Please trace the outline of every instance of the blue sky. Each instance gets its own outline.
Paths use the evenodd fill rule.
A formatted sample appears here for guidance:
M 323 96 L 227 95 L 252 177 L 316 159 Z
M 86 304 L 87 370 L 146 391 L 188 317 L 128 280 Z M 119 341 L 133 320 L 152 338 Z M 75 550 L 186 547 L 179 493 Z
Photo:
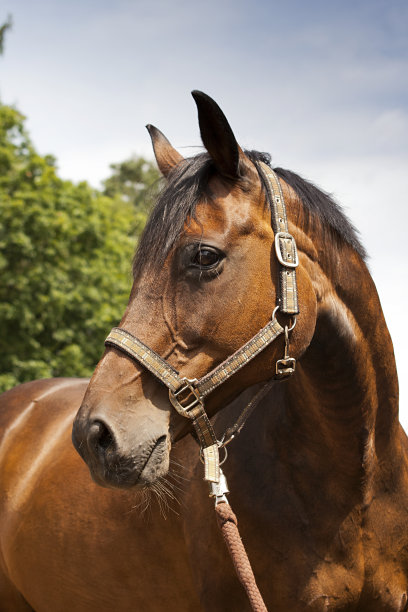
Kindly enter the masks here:
M 7 37 L 5 54 L 0 61 L 0 94 L 3 102 L 15 104 L 27 115 L 30 132 L 40 152 L 56 154 L 62 176 L 76 180 L 86 179 L 96 186 L 108 173 L 109 164 L 136 153 L 151 157 L 150 141 L 144 124 L 155 123 L 184 154 L 194 152 L 200 143 L 194 104 L 189 92 L 198 88 L 212 95 L 223 108 L 241 145 L 271 152 L 275 163 L 299 172 L 336 196 L 360 231 L 371 258 L 370 267 L 377 285 L 395 346 L 400 377 L 402 422 L 408 430 L 408 384 L 405 380 L 408 362 L 403 350 L 408 344 L 408 330 L 402 319 L 408 299 L 407 271 L 408 113 L 408 4 L 407 0 L 277 1 L 208 0 L 204 2 L 181 0 L 92 1 L 0 0 L 0 22 L 11 12 L 15 25 Z M 393 298 L 398 287 L 398 301 Z

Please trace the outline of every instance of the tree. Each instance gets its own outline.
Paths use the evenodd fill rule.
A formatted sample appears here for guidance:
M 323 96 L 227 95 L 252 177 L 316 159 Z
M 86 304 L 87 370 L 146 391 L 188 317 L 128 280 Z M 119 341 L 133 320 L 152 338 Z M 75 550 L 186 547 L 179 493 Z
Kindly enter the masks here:
M 142 157 L 133 157 L 120 163 L 109 166 L 113 171 L 112 176 L 103 182 L 104 188 L 104 194 L 110 197 L 119 196 L 123 201 L 131 203 L 134 207 L 136 214 L 136 220 L 138 228 L 144 227 L 148 213 L 156 196 L 161 186 L 161 176 L 156 166 Z
M 7 21 L 1 26 L 0 27 L 0 55 L 3 54 L 4 50 L 4 45 L 5 35 L 6 31 L 12 27 L 12 21 L 11 16 L 8 16 Z
M 131 283 L 131 261 L 134 248 L 136 226 L 140 230 L 144 217 L 135 218 L 134 204 L 122 197 L 119 190 L 110 197 L 92 189 L 84 182 L 76 185 L 57 176 L 54 157 L 42 157 L 36 152 L 24 127 L 24 117 L 14 108 L 0 104 L 0 389 L 4 390 L 20 382 L 51 376 L 86 376 L 91 373 L 103 350 L 104 339 L 111 326 L 118 323 L 125 307 Z

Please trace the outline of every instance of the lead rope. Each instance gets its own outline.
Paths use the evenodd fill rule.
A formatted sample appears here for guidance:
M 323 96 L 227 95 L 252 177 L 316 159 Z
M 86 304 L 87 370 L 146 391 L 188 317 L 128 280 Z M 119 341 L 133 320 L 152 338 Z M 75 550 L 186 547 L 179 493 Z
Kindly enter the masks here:
M 218 524 L 223 536 L 238 577 L 247 594 L 251 607 L 254 612 L 267 612 L 267 609 L 257 585 L 247 554 L 238 530 L 238 521 L 231 507 L 228 503 L 222 502 L 216 505 L 215 510 Z

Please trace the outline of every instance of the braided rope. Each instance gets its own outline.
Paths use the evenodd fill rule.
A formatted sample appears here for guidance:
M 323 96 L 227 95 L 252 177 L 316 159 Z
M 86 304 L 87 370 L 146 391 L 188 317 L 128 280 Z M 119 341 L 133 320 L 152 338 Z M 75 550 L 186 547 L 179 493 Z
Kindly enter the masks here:
M 237 519 L 229 504 L 221 501 L 215 508 L 218 523 L 221 530 L 235 568 L 238 578 L 245 589 L 253 611 L 256 612 L 268 612 L 256 583 L 254 575 L 247 555 L 238 530 L 238 524 Z

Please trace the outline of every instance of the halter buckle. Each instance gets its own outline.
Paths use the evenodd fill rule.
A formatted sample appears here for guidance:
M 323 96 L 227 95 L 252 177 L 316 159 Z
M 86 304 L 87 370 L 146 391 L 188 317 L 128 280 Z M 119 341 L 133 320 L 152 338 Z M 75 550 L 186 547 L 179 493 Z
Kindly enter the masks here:
M 198 379 L 193 379 L 183 378 L 182 381 L 184 383 L 178 390 L 174 392 L 170 389 L 169 392 L 169 398 L 172 405 L 177 411 L 181 415 L 188 418 L 192 418 L 189 413 L 189 411 L 199 404 L 202 406 L 202 398 L 198 391 L 194 386 Z
M 294 374 L 296 366 L 296 358 L 287 357 L 282 359 L 277 360 L 276 365 L 276 377 L 280 379 L 288 377 Z
M 290 233 L 286 232 L 279 232 L 275 234 L 275 249 L 277 257 L 280 263 L 285 267 L 292 268 L 296 268 L 299 263 L 297 250 L 296 243 L 294 237 Z

